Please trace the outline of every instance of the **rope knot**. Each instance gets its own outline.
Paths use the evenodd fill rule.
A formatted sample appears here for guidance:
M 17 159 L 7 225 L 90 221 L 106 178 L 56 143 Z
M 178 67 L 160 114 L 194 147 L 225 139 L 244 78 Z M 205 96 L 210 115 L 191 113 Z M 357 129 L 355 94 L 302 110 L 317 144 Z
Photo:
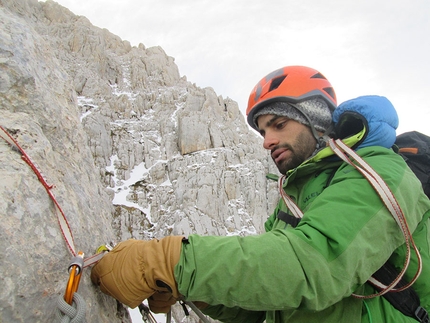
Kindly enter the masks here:
M 56 316 L 57 322 L 66 323 L 79 323 L 84 322 L 85 317 L 86 305 L 84 299 L 79 294 L 75 292 L 73 296 L 73 301 L 71 306 L 65 301 L 63 296 L 61 294 L 57 301 L 57 307 Z

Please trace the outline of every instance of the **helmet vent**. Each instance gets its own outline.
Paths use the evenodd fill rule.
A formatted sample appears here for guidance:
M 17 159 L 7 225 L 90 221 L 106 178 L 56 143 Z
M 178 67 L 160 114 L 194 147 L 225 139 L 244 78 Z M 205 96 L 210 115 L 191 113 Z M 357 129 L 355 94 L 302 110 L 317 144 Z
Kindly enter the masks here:
M 316 73 L 318 74 L 314 74 L 313 76 L 310 77 L 312 78 L 327 79 L 320 73 Z
M 282 82 L 283 82 L 287 75 L 282 75 L 282 76 L 275 78 L 272 80 L 269 90 L 269 92 L 278 88 Z
M 336 100 L 334 89 L 331 87 L 327 87 L 322 89 L 331 97 L 335 100 Z

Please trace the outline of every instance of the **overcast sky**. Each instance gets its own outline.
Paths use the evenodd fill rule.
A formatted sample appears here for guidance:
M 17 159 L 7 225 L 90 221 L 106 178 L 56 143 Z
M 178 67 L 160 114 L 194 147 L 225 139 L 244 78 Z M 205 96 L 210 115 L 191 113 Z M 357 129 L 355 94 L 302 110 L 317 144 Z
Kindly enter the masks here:
M 293 0 L 256 1 L 252 0 L 57 0 L 75 14 L 85 16 L 96 26 L 107 29 L 135 46 L 142 42 L 146 47 L 161 46 L 168 55 L 174 57 L 180 74 L 199 87 L 212 87 L 218 95 L 235 100 L 244 114 L 250 91 L 261 78 L 272 71 L 286 65 L 305 65 L 317 69 L 327 77 L 335 88 L 339 103 L 361 95 L 373 94 L 386 96 L 395 105 L 400 117 L 399 133 L 411 130 L 418 130 L 430 135 L 430 0 L 424 0 Z

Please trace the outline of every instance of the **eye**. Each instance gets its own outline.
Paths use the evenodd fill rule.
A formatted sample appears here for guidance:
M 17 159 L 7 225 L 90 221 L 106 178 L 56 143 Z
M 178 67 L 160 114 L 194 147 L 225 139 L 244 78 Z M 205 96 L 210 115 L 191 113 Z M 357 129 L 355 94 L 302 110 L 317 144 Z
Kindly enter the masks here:
M 276 122 L 275 128 L 279 130 L 283 128 L 284 128 L 288 121 L 289 120 L 283 120 L 281 121 L 277 123 Z

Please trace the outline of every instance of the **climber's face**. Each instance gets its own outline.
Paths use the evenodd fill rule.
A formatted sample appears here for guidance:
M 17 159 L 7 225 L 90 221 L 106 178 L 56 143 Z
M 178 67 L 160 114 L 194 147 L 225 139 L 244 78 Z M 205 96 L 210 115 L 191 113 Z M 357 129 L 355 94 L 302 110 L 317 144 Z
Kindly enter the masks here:
M 287 117 L 268 114 L 257 117 L 257 123 L 260 133 L 264 139 L 263 147 L 271 152 L 271 157 L 282 174 L 286 174 L 287 171 L 298 166 L 312 155 L 316 148 L 316 141 L 309 127 Z

